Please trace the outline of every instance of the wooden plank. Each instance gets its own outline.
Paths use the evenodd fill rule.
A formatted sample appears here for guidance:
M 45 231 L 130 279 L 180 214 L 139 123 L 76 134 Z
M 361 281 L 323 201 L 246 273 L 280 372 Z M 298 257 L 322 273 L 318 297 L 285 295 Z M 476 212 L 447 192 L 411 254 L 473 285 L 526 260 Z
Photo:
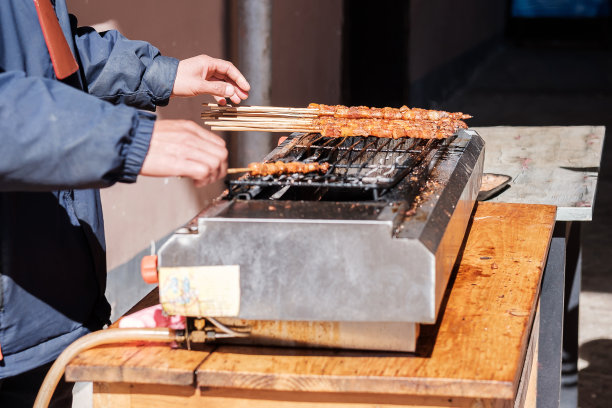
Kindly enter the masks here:
M 512 177 L 510 188 L 491 200 L 497 202 L 557 205 L 557 221 L 588 221 L 592 219 L 594 201 L 605 132 L 605 126 L 555 126 L 533 127 L 501 127 L 473 127 L 486 141 L 484 172 L 506 174 Z
M 516 398 L 515 399 L 514 408 L 529 407 L 535 407 L 535 398 L 537 390 L 537 372 L 538 350 L 540 327 L 540 307 L 538 301 L 538 305 L 532 328 L 528 347 Z
M 172 349 L 166 344 L 143 343 L 136 345 L 133 343 L 102 346 L 86 351 L 73 359 L 66 369 L 66 380 L 71 381 L 126 382 L 160 384 L 193 385 L 195 378 L 194 374 L 197 367 L 209 356 L 212 346 L 204 346 L 204 350 Z
M 538 362 L 539 346 L 539 342 L 534 345 L 534 349 L 533 357 L 531 363 L 531 369 L 527 391 L 524 402 L 523 407 L 528 408 L 537 408 L 537 394 L 538 374 L 539 366 Z
M 93 383 L 93 391 L 92 404 L 94 408 L 107 408 L 116 407 L 129 408 L 131 405 L 131 400 L 130 393 L 131 385 L 124 383 Z
M 293 392 L 279 392 L 255 390 L 215 389 L 198 389 L 191 387 L 167 386 L 159 386 L 143 384 L 127 384 L 107 383 L 109 384 L 94 384 L 94 408 L 112 408 L 116 407 L 135 408 L 152 408 L 173 407 L 192 408 L 209 406 L 214 407 L 239 408 L 292 408 L 296 407 L 329 408 L 353 408 L 397 407 L 430 408 L 455 407 L 510 408 L 507 402 L 499 400 L 485 400 L 469 398 L 426 397 L 418 396 L 371 394 L 360 393 L 350 394 Z
M 197 381 L 200 386 L 283 391 L 405 394 L 514 400 L 521 374 L 541 279 L 556 214 L 555 207 L 512 204 L 481 203 L 477 208 L 456 276 L 451 283 L 437 325 L 423 325 L 416 354 L 357 352 L 229 346 L 221 346 L 207 358 L 197 371 Z
M 200 394 L 198 389 L 192 386 L 163 385 L 120 383 L 94 383 L 93 392 L 93 408 L 140 407 L 154 408 L 163 407 L 188 407 L 195 406 L 194 401 L 198 399 Z

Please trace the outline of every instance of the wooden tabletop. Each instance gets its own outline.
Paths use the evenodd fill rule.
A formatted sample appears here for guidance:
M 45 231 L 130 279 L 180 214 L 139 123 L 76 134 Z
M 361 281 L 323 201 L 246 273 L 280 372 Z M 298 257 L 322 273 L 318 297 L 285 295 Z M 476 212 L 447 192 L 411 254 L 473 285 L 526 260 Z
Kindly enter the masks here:
M 592 217 L 597 181 L 601 159 L 605 130 L 605 126 L 544 126 L 540 127 L 501 126 L 497 127 L 473 127 L 486 141 L 484 171 L 490 173 L 506 174 L 512 177 L 510 187 L 491 201 L 496 202 L 557 205 L 557 221 L 590 221 Z
M 436 397 L 469 397 L 514 400 L 523 366 L 532 323 L 535 313 L 542 273 L 555 220 L 556 207 L 536 205 L 481 203 L 476 209 L 458 268 L 453 272 L 437 324 L 422 326 L 416 353 L 392 353 L 213 345 L 202 351 L 190 351 L 152 344 L 103 346 L 82 353 L 67 367 L 66 378 L 70 381 L 90 381 L 104 383 L 161 384 L 150 388 L 152 392 L 162 392 L 163 384 L 199 387 L 200 393 L 221 393 L 231 389 L 249 392 L 347 393 L 355 394 Z

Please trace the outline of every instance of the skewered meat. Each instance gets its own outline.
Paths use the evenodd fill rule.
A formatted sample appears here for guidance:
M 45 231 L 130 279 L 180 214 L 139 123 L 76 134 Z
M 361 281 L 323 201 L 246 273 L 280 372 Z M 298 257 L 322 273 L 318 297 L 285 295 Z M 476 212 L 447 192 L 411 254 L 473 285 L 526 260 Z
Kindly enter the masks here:
M 255 162 L 248 165 L 249 171 L 252 176 L 261 176 L 274 175 L 298 173 L 309 173 L 313 172 L 326 173 L 329 169 L 329 163 L 320 163 L 314 162 L 310 163 L 296 162 L 287 162 L 278 161 L 270 163 Z
M 438 120 L 448 118 L 459 120 L 472 118 L 471 116 L 460 112 L 451 112 L 413 108 L 412 109 L 405 106 L 398 108 L 389 108 L 391 107 L 378 108 L 363 106 L 348 107 L 341 105 L 328 105 L 312 103 L 307 106 L 312 109 L 317 109 L 319 117 L 326 116 L 332 116 L 337 118 L 358 119 L 364 118 L 377 119 L 400 120 Z
M 417 120 L 410 121 L 402 120 L 374 119 L 351 119 L 328 117 L 323 117 L 318 119 L 314 120 L 314 124 L 320 131 L 322 136 L 331 137 L 360 136 L 371 136 L 396 139 L 401 137 L 422 138 L 444 138 L 452 136 L 459 129 L 468 127 L 463 121 L 450 118 L 446 118 L 435 121 Z
M 405 107 L 397 108 L 372 108 L 365 106 L 350 107 L 339 105 L 310 104 L 308 108 L 256 107 L 214 107 L 216 119 L 204 122 L 216 130 L 239 131 L 302 132 L 320 133 L 326 137 L 371 136 L 387 138 L 446 138 L 451 136 L 459 129 L 468 127 L 463 120 L 472 117 L 459 112 L 449 112 Z

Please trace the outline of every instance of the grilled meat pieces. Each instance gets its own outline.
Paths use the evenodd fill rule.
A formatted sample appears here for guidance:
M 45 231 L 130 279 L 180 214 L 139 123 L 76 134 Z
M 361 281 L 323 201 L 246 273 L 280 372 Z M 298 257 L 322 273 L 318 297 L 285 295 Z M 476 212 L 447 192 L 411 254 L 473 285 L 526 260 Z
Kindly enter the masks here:
M 349 107 L 341 105 L 328 105 L 312 103 L 307 108 L 314 109 L 318 109 L 318 116 L 331 116 L 336 118 L 357 119 L 376 119 L 399 120 L 430 120 L 435 121 L 447 118 L 458 120 L 468 119 L 472 116 L 459 112 L 451 112 L 413 108 L 412 109 L 405 106 L 398 108 L 389 108 L 391 107 L 378 108 L 363 106 L 359 106 Z
M 464 121 L 447 118 L 436 121 L 416 120 L 411 121 L 401 120 L 373 119 L 351 119 L 328 117 L 315 119 L 315 123 L 323 136 L 330 137 L 361 136 L 371 136 L 396 139 L 404 137 L 417 138 L 444 138 L 452 136 L 459 128 L 468 128 Z
M 330 165 L 327 163 L 318 163 L 314 162 L 310 163 L 296 162 L 287 162 L 278 161 L 270 163 L 255 162 L 248 165 L 250 175 L 255 176 L 261 176 L 300 173 L 309 173 L 313 172 L 326 173 L 329 169 Z

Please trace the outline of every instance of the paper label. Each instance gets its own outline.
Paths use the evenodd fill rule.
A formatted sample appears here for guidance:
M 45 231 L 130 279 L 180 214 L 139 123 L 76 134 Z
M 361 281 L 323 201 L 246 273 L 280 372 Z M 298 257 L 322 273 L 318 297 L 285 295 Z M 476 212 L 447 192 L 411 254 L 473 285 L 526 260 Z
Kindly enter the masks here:
M 226 266 L 169 267 L 159 268 L 159 283 L 160 301 L 165 312 L 170 315 L 179 315 L 197 317 L 235 317 L 239 315 L 240 303 L 240 265 L 228 265 Z

